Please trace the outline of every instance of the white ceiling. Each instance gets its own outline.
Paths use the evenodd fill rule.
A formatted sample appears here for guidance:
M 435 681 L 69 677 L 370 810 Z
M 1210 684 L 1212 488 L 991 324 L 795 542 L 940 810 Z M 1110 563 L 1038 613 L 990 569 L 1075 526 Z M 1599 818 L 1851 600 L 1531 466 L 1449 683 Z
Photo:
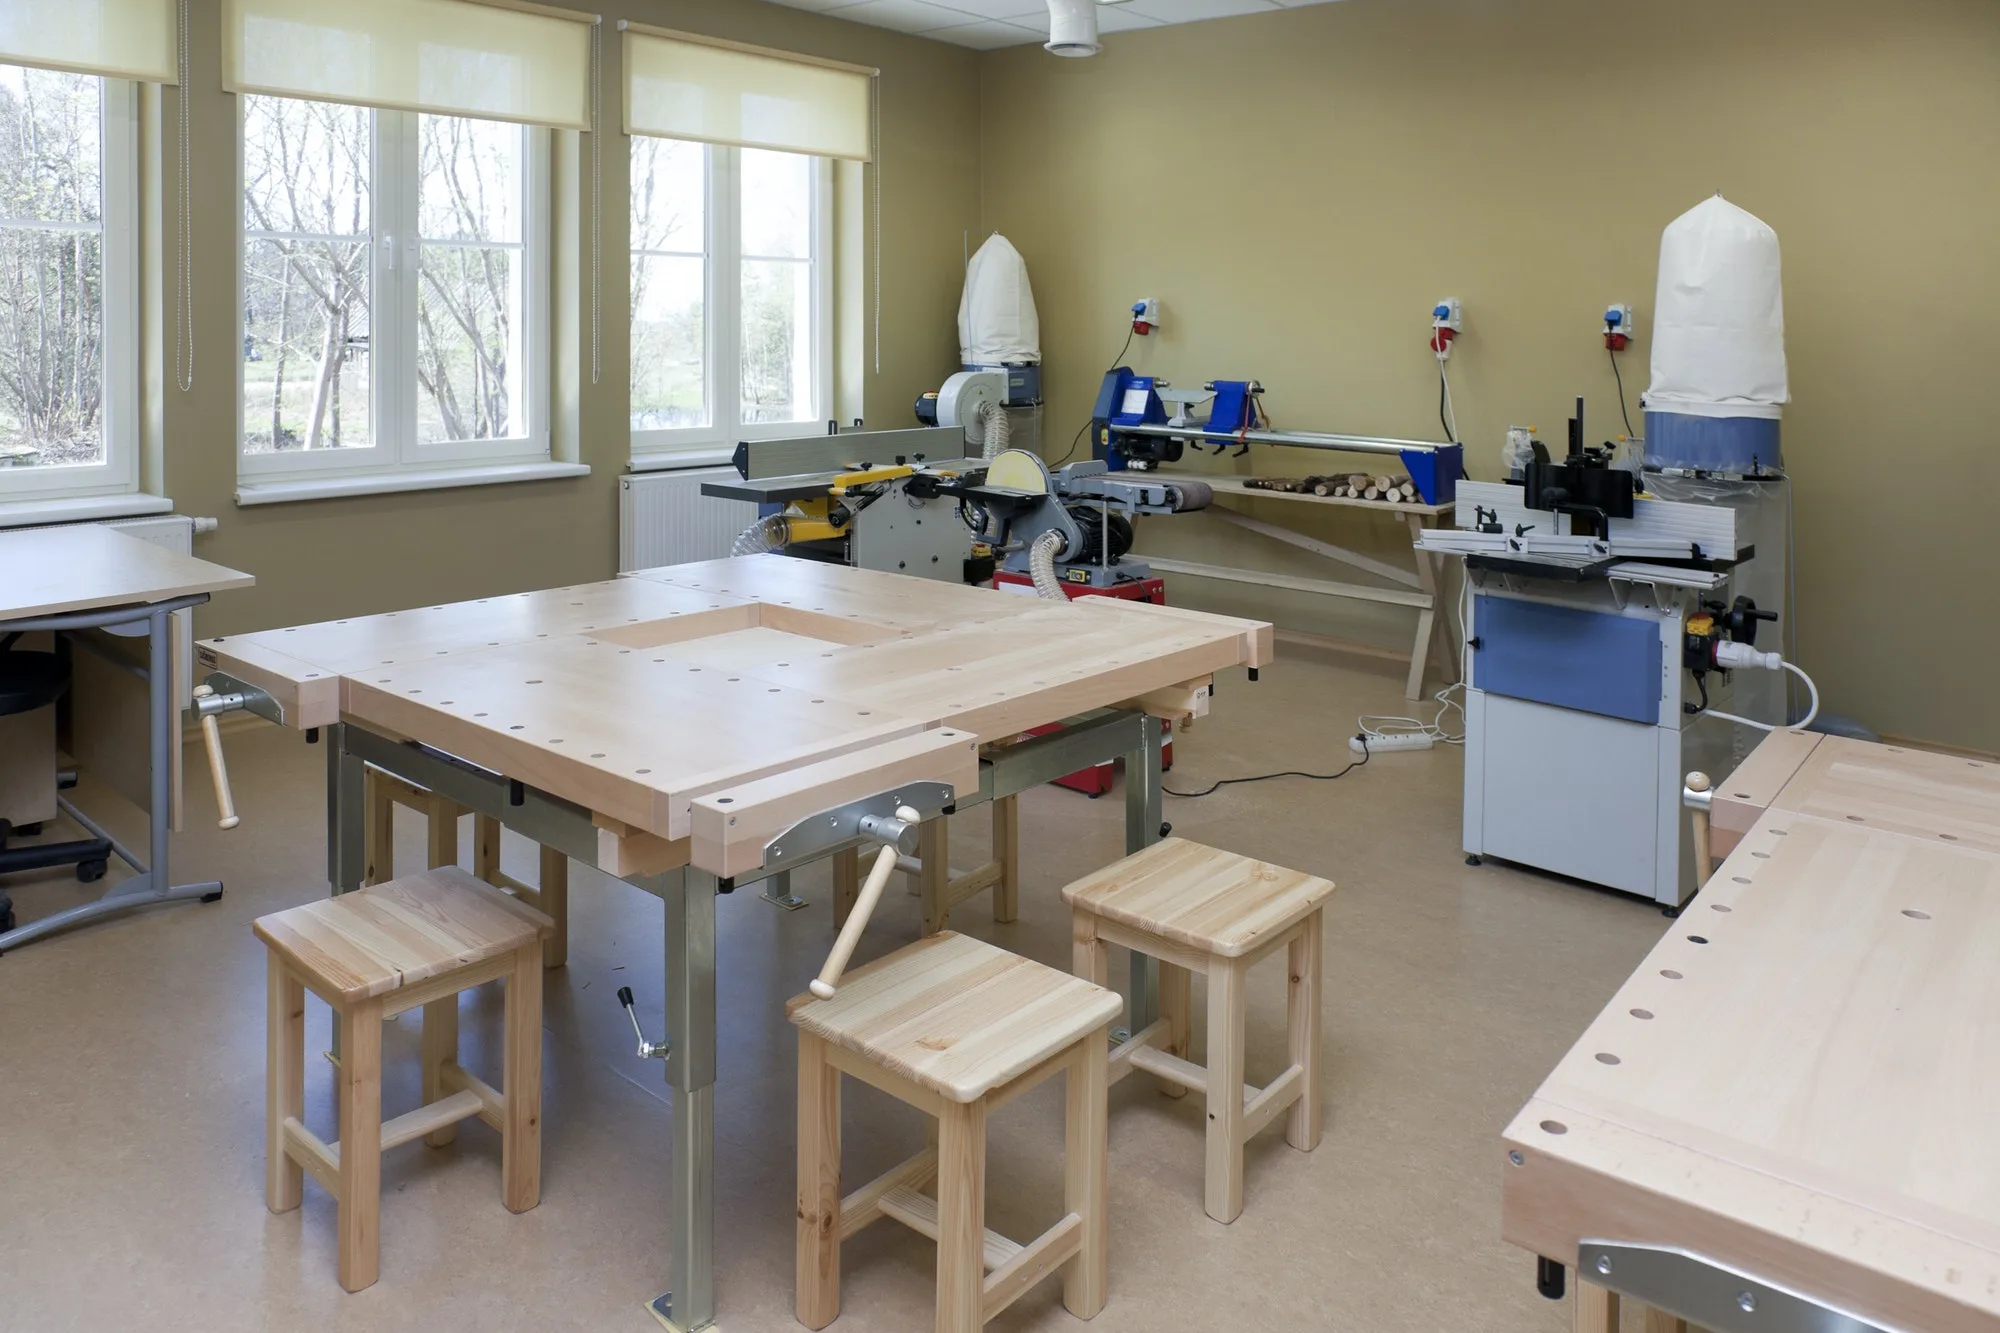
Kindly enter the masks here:
M 978 49 L 990 49 L 1047 41 L 1048 11 L 1045 0 L 775 0 L 780 4 Z M 1256 13 L 1330 2 L 1326 0 L 1126 0 L 1097 6 L 1101 34 Z

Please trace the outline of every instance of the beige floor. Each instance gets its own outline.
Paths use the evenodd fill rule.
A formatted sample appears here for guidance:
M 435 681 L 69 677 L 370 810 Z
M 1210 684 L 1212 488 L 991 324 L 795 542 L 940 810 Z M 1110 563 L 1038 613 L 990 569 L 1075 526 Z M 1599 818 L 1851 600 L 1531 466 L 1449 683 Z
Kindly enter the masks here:
M 152 910 L 30 945 L 0 959 L 0 1329 L 633 1330 L 655 1327 L 640 1306 L 666 1283 L 669 1114 L 660 1065 L 638 1060 L 613 992 L 628 983 L 657 1016 L 662 986 L 659 902 L 589 870 L 575 870 L 571 963 L 548 978 L 544 1202 L 521 1217 L 500 1207 L 494 1135 L 470 1121 L 450 1149 L 400 1148 L 386 1162 L 381 1282 L 352 1297 L 334 1283 L 331 1206 L 309 1182 L 303 1210 L 274 1217 L 262 1205 L 263 958 L 249 921 L 323 892 L 322 751 L 260 727 L 230 739 L 243 826 L 218 834 L 207 791 L 190 784 L 190 831 L 177 840 L 178 876 L 221 876 L 229 891 L 219 903 Z M 1230 1227 L 1202 1215 L 1199 1099 L 1167 1100 L 1138 1078 L 1112 1092 L 1112 1299 L 1093 1329 L 1558 1330 L 1569 1313 L 1535 1296 L 1530 1259 L 1498 1241 L 1499 1129 L 1667 924 L 1649 904 L 1497 866 L 1467 868 L 1458 847 L 1459 751 L 1384 756 L 1335 784 L 1284 779 L 1166 803 L 1178 833 L 1327 875 L 1339 883 L 1327 928 L 1328 1124 L 1320 1150 L 1300 1156 L 1274 1130 L 1250 1148 L 1246 1212 Z M 793 1040 L 781 1006 L 816 970 L 831 937 L 824 873 L 800 876 L 812 909 L 787 915 L 742 892 L 721 902 L 718 1281 L 724 1333 L 791 1329 Z M 1357 711 L 1403 709 L 1393 669 L 1293 651 L 1254 685 L 1225 678 L 1211 718 L 1178 741 L 1172 788 L 1282 767 L 1337 768 Z M 1057 886 L 1122 851 L 1122 804 L 1048 788 L 1024 796 L 1025 882 L 1021 922 L 996 927 L 982 900 L 961 907 L 954 925 L 1039 959 L 1066 963 L 1069 938 Z M 1045 1086 L 995 1121 L 989 1223 L 1018 1237 L 1039 1231 L 1060 1201 L 1060 1088 Z M 919 1236 L 883 1223 L 846 1247 L 842 1330 L 912 1330 L 930 1326 L 932 1248 Z M 906 1155 L 923 1131 L 912 1114 L 863 1088 L 847 1104 L 848 1177 L 859 1180 Z M 1252 978 L 1251 1077 L 1274 1069 L 1282 1052 L 1282 964 Z M 387 1034 L 389 1113 L 414 1105 L 415 1014 Z M 1049 1283 L 994 1322 L 997 1330 L 1080 1328 Z M 499 1006 L 490 993 L 465 1002 L 469 1063 L 494 1074 Z M 871 956 L 914 936 L 917 901 L 893 890 L 862 947 Z M 25 918 L 81 897 L 62 877 L 23 876 L 8 882 Z M 308 1119 L 332 1138 L 328 1067 L 309 1062 Z M 984 847 L 984 810 L 958 817 L 963 865 Z M 421 865 L 421 832 L 413 820 L 399 828 L 401 866 Z M 312 1005 L 308 1040 L 324 1047 L 327 1015 Z M 532 856 L 509 841 L 510 870 L 530 876 Z

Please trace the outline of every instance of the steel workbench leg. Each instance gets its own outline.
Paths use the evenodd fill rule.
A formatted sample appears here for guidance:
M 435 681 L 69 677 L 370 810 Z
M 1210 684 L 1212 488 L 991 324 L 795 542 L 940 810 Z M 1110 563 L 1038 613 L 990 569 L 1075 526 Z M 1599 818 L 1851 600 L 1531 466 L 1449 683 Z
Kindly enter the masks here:
M 1160 840 L 1162 821 L 1162 727 L 1159 718 L 1143 714 L 1138 720 L 1142 744 L 1124 756 L 1127 855 L 1134 853 Z M 1158 964 L 1154 959 L 1134 951 L 1130 956 L 1129 1031 L 1138 1033 L 1158 1016 Z
M 327 772 L 327 871 L 332 893 L 338 895 L 360 888 L 364 880 L 366 857 L 365 833 L 366 829 L 365 763 L 347 750 L 348 724 L 334 722 L 325 729 Z
M 670 1050 L 666 1072 L 671 1091 L 673 1130 L 670 1198 L 673 1289 L 653 1302 L 651 1308 L 671 1328 L 693 1333 L 715 1324 L 714 1262 L 714 1086 L 716 1075 L 716 876 L 691 868 L 664 875 L 666 1019 Z

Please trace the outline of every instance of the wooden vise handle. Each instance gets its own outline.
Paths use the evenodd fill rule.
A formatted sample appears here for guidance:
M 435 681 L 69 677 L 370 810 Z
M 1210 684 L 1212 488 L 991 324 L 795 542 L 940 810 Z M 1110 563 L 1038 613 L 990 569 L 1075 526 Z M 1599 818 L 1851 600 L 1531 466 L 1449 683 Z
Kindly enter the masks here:
M 1710 833 L 1710 811 L 1703 805 L 1690 805 L 1690 819 L 1698 890 L 1706 884 L 1713 872 Z M 1711 790 L 1711 779 L 1704 772 L 1694 771 L 1686 775 L 1685 788 L 1687 792 L 1705 794 Z
M 221 745 L 217 718 L 212 714 L 203 714 L 200 719 L 211 776 L 220 813 L 218 828 L 229 831 L 241 823 L 233 805 L 233 797 Z M 193 694 L 197 699 L 214 694 L 213 688 L 205 684 L 195 688 Z
M 835 997 L 839 981 L 880 898 L 890 875 L 897 867 L 899 848 L 892 842 L 881 847 L 851 911 L 818 977 L 811 982 L 809 988 L 812 994 L 823 1001 Z M 910 807 L 900 807 L 895 816 L 906 824 L 916 824 L 922 817 Z

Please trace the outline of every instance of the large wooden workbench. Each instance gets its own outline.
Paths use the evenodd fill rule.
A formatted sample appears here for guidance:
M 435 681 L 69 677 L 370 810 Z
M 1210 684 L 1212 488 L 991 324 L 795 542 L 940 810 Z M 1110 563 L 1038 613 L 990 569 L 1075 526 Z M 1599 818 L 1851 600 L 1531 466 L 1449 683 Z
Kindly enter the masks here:
M 1579 1265 L 1578 1329 L 1616 1329 L 1617 1292 L 1720 1333 L 1790 1330 L 1938 1332 L 2000 1328 L 2000 869 L 2000 764 L 1828 737 L 1778 732 L 1715 789 L 1711 815 L 1726 861 L 1505 1132 L 1504 1236 L 1544 1258 Z
M 328 764 L 329 878 L 336 893 L 360 887 L 363 871 L 363 773 L 372 766 L 663 897 L 674 1146 L 671 1209 L 673 1292 L 653 1305 L 670 1327 L 700 1330 L 715 1321 L 713 1269 L 716 896 L 840 848 L 773 841 L 890 795 L 885 813 L 916 783 L 941 783 L 945 801 L 924 814 L 1007 796 L 1103 759 L 1125 760 L 1127 851 L 1161 836 L 1160 716 L 1202 711 L 1213 672 L 1270 661 L 1270 625 L 1099 597 L 1054 604 L 991 591 L 767 555 L 649 570 L 618 580 L 207 640 L 197 655 L 220 689 L 252 693 L 256 710 L 297 730 L 324 729 Z M 1134 1030 L 1153 1019 L 1153 974 L 1135 966 L 1130 1005 Z M 1065 724 L 1053 735 L 990 747 L 1047 724 Z

